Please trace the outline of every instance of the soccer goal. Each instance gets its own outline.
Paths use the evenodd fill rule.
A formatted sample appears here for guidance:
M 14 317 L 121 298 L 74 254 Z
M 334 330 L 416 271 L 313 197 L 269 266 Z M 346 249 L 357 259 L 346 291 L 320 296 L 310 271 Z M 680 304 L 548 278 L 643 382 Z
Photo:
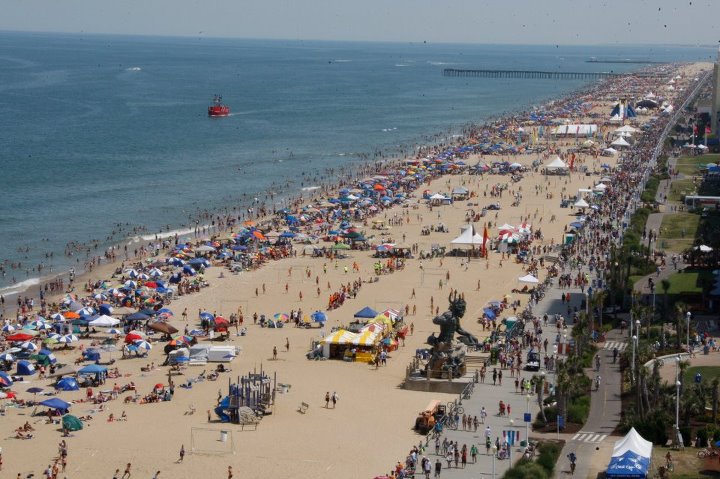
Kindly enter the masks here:
M 235 445 L 233 431 L 226 429 L 217 429 L 193 427 L 191 430 L 191 451 L 193 454 L 210 455 L 226 455 L 235 454 Z

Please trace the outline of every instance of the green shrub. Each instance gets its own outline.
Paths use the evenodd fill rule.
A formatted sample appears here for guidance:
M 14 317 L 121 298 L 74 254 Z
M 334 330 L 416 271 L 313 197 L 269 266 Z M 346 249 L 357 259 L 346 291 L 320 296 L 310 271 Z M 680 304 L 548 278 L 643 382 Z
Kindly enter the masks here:
M 541 443 L 539 447 L 539 455 L 536 462 L 544 468 L 547 472 L 549 476 L 552 476 L 556 462 L 561 450 L 557 444 L 553 443 Z
M 568 406 L 567 416 L 568 415 L 567 421 L 573 423 L 584 424 L 589 414 L 590 408 L 590 396 L 585 395 L 574 399 L 571 402 Z

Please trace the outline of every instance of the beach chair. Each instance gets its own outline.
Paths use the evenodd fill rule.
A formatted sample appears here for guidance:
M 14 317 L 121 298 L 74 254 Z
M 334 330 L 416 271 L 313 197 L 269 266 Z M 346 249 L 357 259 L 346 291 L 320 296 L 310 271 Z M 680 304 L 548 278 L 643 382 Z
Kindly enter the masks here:
M 301 414 L 305 414 L 307 411 L 309 407 L 309 404 L 305 402 L 301 402 L 300 406 L 299 406 L 298 410 Z

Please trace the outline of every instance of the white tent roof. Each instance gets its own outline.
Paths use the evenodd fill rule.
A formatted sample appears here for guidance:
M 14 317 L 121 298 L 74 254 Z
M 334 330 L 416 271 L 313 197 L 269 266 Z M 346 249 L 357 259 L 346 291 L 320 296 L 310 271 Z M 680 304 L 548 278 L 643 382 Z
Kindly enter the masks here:
M 582 198 L 575 202 L 574 206 L 580 208 L 585 208 L 589 207 L 589 204 Z
M 608 186 L 602 183 L 599 183 L 592 188 L 595 190 L 605 190 L 607 187 Z
M 612 457 L 617 457 L 621 456 L 627 452 L 631 451 L 643 457 L 652 458 L 652 451 L 653 447 L 652 442 L 645 440 L 633 427 L 625 437 L 615 442 L 615 445 L 613 449 Z
M 555 156 L 553 160 L 549 163 L 546 166 L 546 168 L 554 169 L 558 169 L 563 168 L 563 169 L 568 168 L 567 164 L 563 161 L 557 156 Z
M 443 200 L 447 199 L 444 195 L 437 193 L 428 198 L 431 200 Z
M 539 282 L 538 278 L 530 274 L 529 274 L 519 278 L 517 279 L 521 282 L 534 284 L 539 283 Z
M 618 151 L 615 149 L 610 147 L 603 150 L 605 152 L 609 153 L 613 155 L 617 154 Z
M 622 136 L 611 143 L 611 145 L 616 146 L 629 147 L 630 145 Z
M 468 245 L 482 245 L 482 236 L 476 233 L 474 228 L 471 224 L 470 227 L 464 229 L 462 233 L 456 238 L 451 241 L 451 244 Z
M 626 125 L 621 127 L 614 130 L 614 133 L 634 133 L 638 131 L 640 131 L 639 130 L 629 125 Z
M 703 252 L 710 252 L 714 249 L 706 245 L 701 245 L 695 248 L 695 249 L 700 251 Z
M 120 322 L 120 320 L 106 315 L 103 315 L 89 322 L 89 326 L 100 327 L 112 327 L 118 325 Z

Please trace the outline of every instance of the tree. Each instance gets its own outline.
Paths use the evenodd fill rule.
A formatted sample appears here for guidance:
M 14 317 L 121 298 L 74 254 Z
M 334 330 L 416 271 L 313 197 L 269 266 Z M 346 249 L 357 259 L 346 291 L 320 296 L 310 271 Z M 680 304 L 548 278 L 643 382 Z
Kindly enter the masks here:
M 671 284 L 668 279 L 662 279 L 660 283 L 663 291 L 663 313 L 662 318 L 664 323 L 667 318 L 668 314 L 668 292 L 670 288 Z
M 717 377 L 713 379 L 711 388 L 712 406 L 712 419 L 714 424 L 717 424 L 718 402 L 719 398 L 720 381 Z

